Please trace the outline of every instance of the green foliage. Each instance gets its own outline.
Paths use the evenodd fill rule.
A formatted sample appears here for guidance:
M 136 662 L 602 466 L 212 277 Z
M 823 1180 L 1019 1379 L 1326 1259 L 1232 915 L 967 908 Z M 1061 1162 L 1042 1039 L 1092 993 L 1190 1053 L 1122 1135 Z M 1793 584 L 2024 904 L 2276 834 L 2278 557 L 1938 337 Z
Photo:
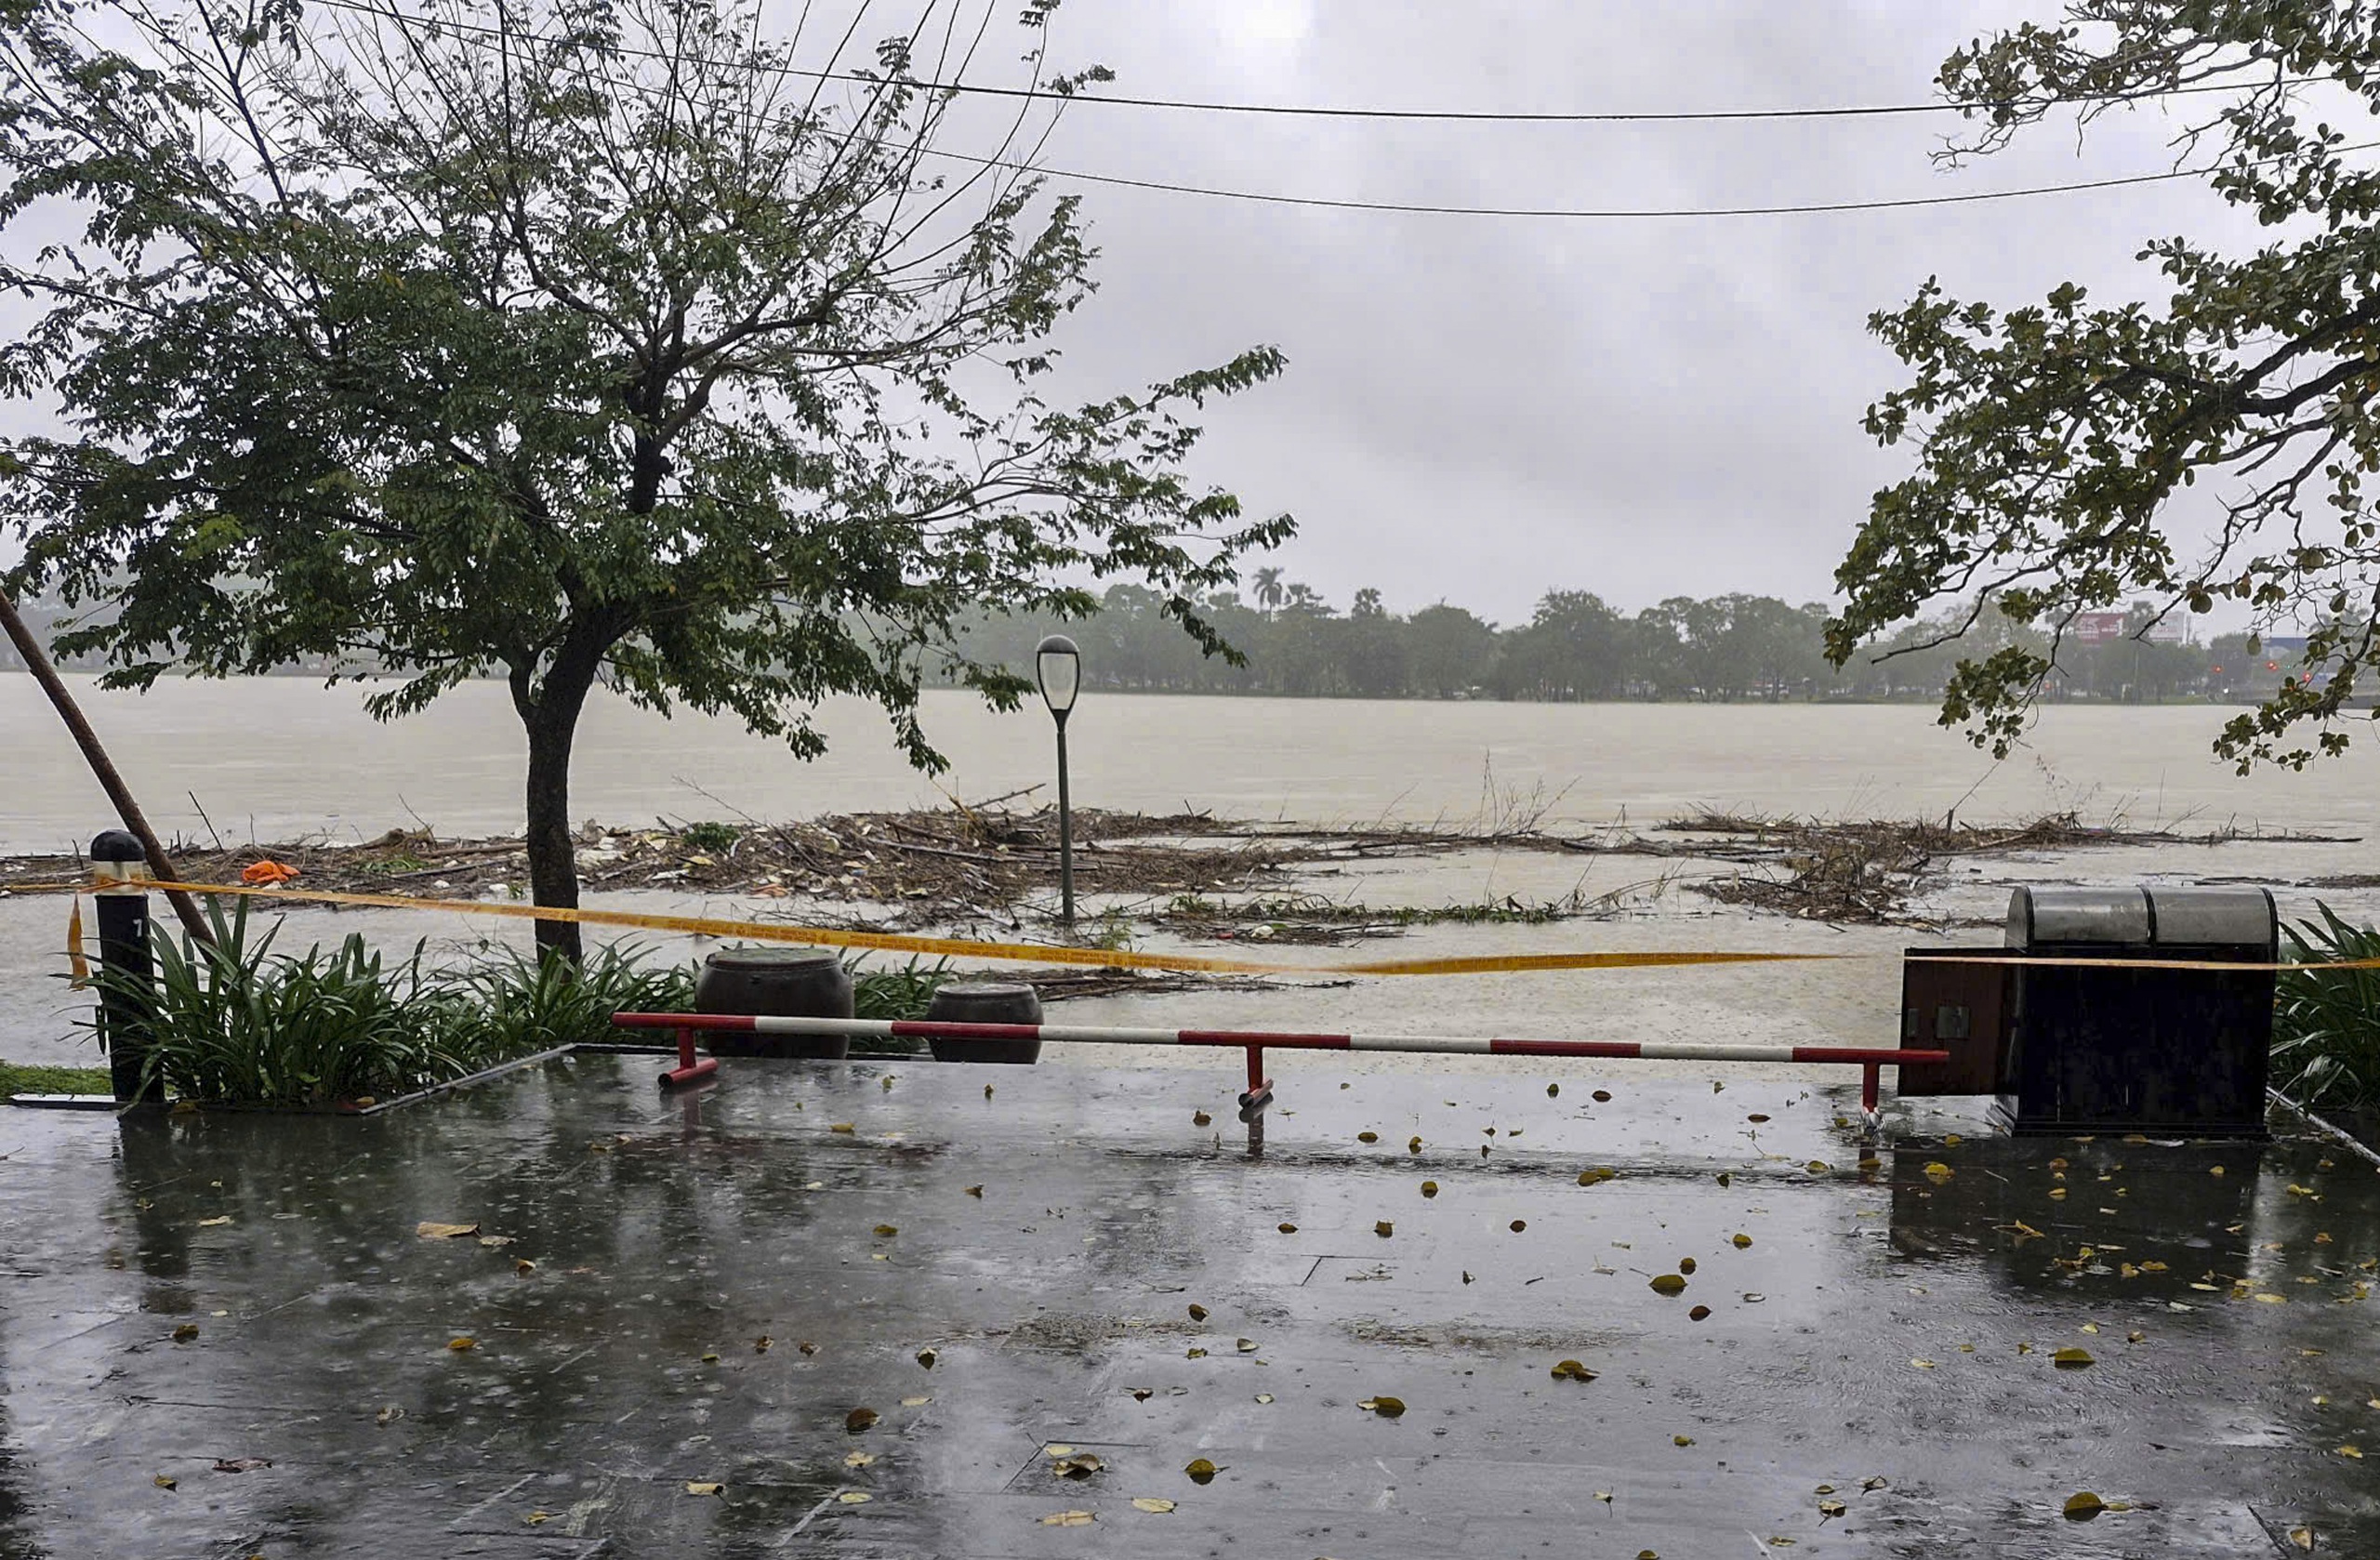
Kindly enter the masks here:
M 2052 644 L 1990 643 L 1962 658 L 1949 680 L 1942 717 L 2003 754 L 2018 734 L 2071 615 L 2147 598 L 2158 613 L 2239 603 L 2263 626 L 2307 626 L 2311 676 L 2260 678 L 2257 708 L 2225 724 L 2215 747 L 2244 770 L 2261 760 L 2297 766 L 2347 747 L 2348 700 L 2380 657 L 2372 598 L 2380 587 L 2380 527 L 2365 486 L 2379 463 L 2380 169 L 2360 157 L 2340 113 L 2364 129 L 2380 107 L 2380 37 L 2365 7 L 2313 0 L 2209 5 L 2202 0 L 2070 0 L 2062 22 L 2023 24 L 1953 53 L 1938 80 L 1976 129 L 1950 155 L 1986 154 L 2065 108 L 2081 122 L 2182 86 L 2236 87 L 2175 102 L 2205 106 L 2179 139 L 2216 195 L 2274 232 L 2254 252 L 2231 258 L 2182 235 L 2150 240 L 2140 252 L 2167 290 L 2162 300 L 2096 305 L 2070 282 L 2013 310 L 1959 300 L 1930 280 L 1902 310 L 1874 314 L 1870 326 L 1912 373 L 1868 411 L 1865 427 L 1882 444 L 1915 443 L 1915 473 L 1882 491 L 1836 575 L 1847 602 L 1827 634 L 1836 664 L 1945 597 L 1994 603 L 2016 625 L 2048 631 Z
M 680 841 L 691 849 L 706 852 L 724 852 L 732 848 L 742 836 L 743 830 L 740 826 L 724 822 L 704 821 L 689 824 L 679 831 Z
M 915 957 L 900 969 L 868 970 L 865 954 L 849 964 L 853 985 L 854 1017 L 874 1021 L 922 1020 L 938 989 L 951 978 L 946 958 L 926 967 Z
M 1005 163 L 947 175 L 932 152 L 957 94 L 921 89 L 913 70 L 964 72 L 944 44 L 993 27 L 972 0 L 931 0 L 857 67 L 868 84 L 850 93 L 800 90 L 746 0 L 432 0 L 419 14 L 268 7 L 268 23 L 197 1 L 110 10 L 106 28 L 86 28 L 76 0 L 27 0 L 0 13 L 0 284 L 46 311 L 0 351 L 0 393 L 48 403 L 69 436 L 24 435 L 0 444 L 0 501 L 26 548 L 5 588 L 99 607 L 58 642 L 107 657 L 112 685 L 147 686 L 170 664 L 218 676 L 307 662 L 401 674 L 365 703 L 381 719 L 416 711 L 469 677 L 505 678 L 527 735 L 529 866 L 540 904 L 575 904 L 568 836 L 567 757 L 583 701 L 600 681 L 646 707 L 727 713 L 807 759 L 825 749 L 811 711 L 830 694 L 875 700 L 914 763 L 941 767 L 916 712 L 929 670 L 1012 707 L 1030 681 L 964 655 L 949 631 L 962 608 L 1085 611 L 1085 577 L 1142 579 L 1201 651 L 1230 654 L 1192 603 L 1293 529 L 1183 477 L 1200 408 L 1281 372 L 1268 347 L 1127 393 L 1067 406 L 1044 399 L 1055 329 L 1092 291 L 1078 202 Z M 1103 73 L 1052 71 L 1038 3 L 1024 18 L 1030 86 L 1065 93 Z M 71 242 L 48 242 L 61 206 L 86 218 Z M 548 922 L 539 937 L 576 951 L 575 928 Z
M 619 1038 L 610 1021 L 619 1011 L 683 1011 L 692 1010 L 695 972 L 689 964 L 646 965 L 647 950 L 634 945 L 603 945 L 575 965 L 543 953 L 530 954 L 501 944 L 485 954 L 484 961 L 445 977 L 443 989 L 460 1000 L 467 1012 L 476 1054 L 495 1061 L 575 1043 Z
M 99 978 L 110 994 L 139 1006 L 151 1040 L 146 1072 L 178 1098 L 296 1106 L 396 1094 L 451 1078 L 502 1059 L 484 1051 L 462 1004 L 423 968 L 421 944 L 402 963 L 387 964 L 355 934 L 327 952 L 318 945 L 294 957 L 271 952 L 279 924 L 252 939 L 247 902 L 240 901 L 229 915 L 214 901 L 206 908 L 216 943 L 210 947 L 154 928 L 154 985 L 133 982 L 119 970 L 102 971 Z
M 103 969 L 99 979 L 140 1006 L 151 1036 L 148 1070 L 175 1097 L 208 1102 L 300 1106 L 403 1094 L 557 1046 L 612 1038 L 611 1016 L 620 1011 L 684 1011 L 692 1006 L 694 972 L 681 964 L 647 968 L 642 950 L 614 944 L 581 963 L 483 945 L 481 960 L 452 972 L 430 968 L 421 943 L 401 962 L 387 961 L 354 934 L 328 951 L 317 945 L 299 956 L 272 952 L 281 922 L 257 935 L 244 899 L 228 915 L 215 900 L 206 905 L 216 946 L 196 945 L 161 922 L 152 927 L 156 981 L 146 987 Z
M 2304 1105 L 2352 1108 L 2380 1104 L 2380 970 L 2287 972 L 2279 977 L 2272 1058 L 2275 1087 Z M 2284 927 L 2282 955 L 2285 962 L 2315 964 L 2380 959 L 2380 929 L 2353 926 L 2322 904 L 2318 920 Z

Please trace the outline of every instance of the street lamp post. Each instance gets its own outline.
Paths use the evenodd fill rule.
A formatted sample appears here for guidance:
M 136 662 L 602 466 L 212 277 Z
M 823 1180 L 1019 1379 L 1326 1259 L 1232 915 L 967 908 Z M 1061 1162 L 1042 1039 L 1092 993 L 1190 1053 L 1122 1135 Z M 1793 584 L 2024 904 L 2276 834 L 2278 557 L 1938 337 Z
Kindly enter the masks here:
M 1071 856 L 1071 819 L 1065 725 L 1079 689 L 1079 653 L 1075 641 L 1064 635 L 1051 635 L 1038 643 L 1036 654 L 1037 681 L 1056 723 L 1061 861 L 1062 921 L 1070 928 L 1075 922 L 1075 901 Z

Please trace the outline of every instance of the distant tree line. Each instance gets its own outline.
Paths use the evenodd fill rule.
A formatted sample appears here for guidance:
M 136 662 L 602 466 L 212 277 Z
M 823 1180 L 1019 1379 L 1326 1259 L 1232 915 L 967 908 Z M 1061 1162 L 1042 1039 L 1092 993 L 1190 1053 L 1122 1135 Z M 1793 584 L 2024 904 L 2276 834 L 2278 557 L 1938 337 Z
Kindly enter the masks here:
M 1084 684 L 1101 690 L 1269 695 L 1572 702 L 1611 700 L 1739 702 L 1929 700 L 1939 697 L 1955 660 L 2016 643 L 2056 659 L 2043 696 L 2054 701 L 2155 703 L 2199 698 L 2233 703 L 2263 698 L 2297 668 L 2295 647 L 2281 651 L 2238 633 L 2173 643 L 2150 640 L 2152 614 L 2134 608 L 2120 637 L 2094 643 L 2018 628 L 1989 609 L 1956 641 L 1947 639 L 1967 612 L 1907 626 L 1884 646 L 1836 670 L 1821 654 L 1828 606 L 1742 594 L 1672 598 L 1631 615 L 1583 590 L 1549 591 L 1526 623 L 1503 628 L 1444 602 L 1402 616 L 1386 611 L 1377 589 L 1358 590 L 1346 613 L 1270 568 L 1257 571 L 1248 599 L 1230 591 L 1205 597 L 1197 609 L 1247 660 L 1244 666 L 1202 654 L 1149 588 L 1118 583 L 1105 592 L 1096 615 L 1077 622 L 975 614 L 961 626 L 972 654 L 1029 676 L 1033 648 L 1047 632 L 1066 632 L 1081 645 Z M 45 641 L 65 615 L 55 604 L 33 600 L 22 611 Z M 358 668 L 313 657 L 280 668 L 283 675 L 318 676 Z M 61 657 L 69 669 L 99 670 L 99 656 Z M 0 669 L 18 667 L 11 646 L 0 639 Z
M 2135 703 L 2262 697 L 2294 668 L 2294 653 L 2250 649 L 2247 634 L 2168 643 L 2147 637 L 2158 628 L 2146 607 L 2131 611 L 2121 636 L 2095 642 L 2019 628 L 1988 608 L 1959 640 L 1948 638 L 1970 615 L 1965 609 L 1905 628 L 1838 670 L 1822 654 L 1829 606 L 1746 594 L 1671 598 L 1631 615 L 1587 590 L 1548 591 L 1527 621 L 1505 628 L 1445 602 L 1403 615 L 1386 611 L 1378 589 L 1359 589 L 1343 614 L 1313 589 L 1269 568 L 1254 572 L 1250 590 L 1205 596 L 1196 607 L 1246 659 L 1244 666 L 1200 654 L 1151 590 L 1119 583 L 1106 590 L 1096 616 L 1076 623 L 982 617 L 969 627 L 979 654 L 1029 671 L 1032 649 L 1047 632 L 1066 632 L 1081 645 L 1085 686 L 1117 691 L 1384 698 L 1477 698 L 1550 702 L 1628 700 L 1718 702 L 1938 699 L 1955 661 L 2015 643 L 2056 657 L 2043 696 L 2055 700 Z

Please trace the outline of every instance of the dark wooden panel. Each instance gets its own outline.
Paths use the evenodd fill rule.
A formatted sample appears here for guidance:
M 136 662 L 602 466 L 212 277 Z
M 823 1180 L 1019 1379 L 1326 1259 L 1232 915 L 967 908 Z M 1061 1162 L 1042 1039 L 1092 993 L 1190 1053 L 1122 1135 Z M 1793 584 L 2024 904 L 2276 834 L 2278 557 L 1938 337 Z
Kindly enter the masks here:
M 1897 1092 L 1904 1096 L 1980 1095 L 1998 1092 L 2007 1029 L 2012 970 L 1988 962 L 1950 962 L 1938 958 L 1910 958 L 1904 963 L 1901 1041 L 1907 1047 L 1949 1050 L 1952 1059 L 1942 1065 L 1904 1065 L 1898 1069 Z M 1926 953 L 1951 952 L 1982 959 L 2006 955 L 2003 949 L 1925 950 Z

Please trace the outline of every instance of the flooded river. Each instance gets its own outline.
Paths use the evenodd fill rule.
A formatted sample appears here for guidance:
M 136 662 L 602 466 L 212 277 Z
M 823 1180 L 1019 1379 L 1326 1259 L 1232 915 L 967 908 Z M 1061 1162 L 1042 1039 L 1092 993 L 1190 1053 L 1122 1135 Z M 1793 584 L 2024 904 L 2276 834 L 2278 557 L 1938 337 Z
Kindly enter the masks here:
M 1261 699 L 1096 694 L 1085 696 L 1070 726 L 1077 804 L 1163 812 L 1183 807 L 1305 821 L 1472 818 L 1500 797 L 1550 800 L 1547 824 L 1648 823 L 1701 806 L 1818 815 L 2008 817 L 2071 807 L 2092 822 L 2252 821 L 2267 826 L 2365 832 L 2380 804 L 2380 746 L 2366 736 L 2343 762 L 2240 778 L 2209 754 L 2225 711 L 2210 707 L 2052 708 L 2027 749 L 1998 764 L 1915 706 L 1567 705 Z M 148 696 L 99 692 L 84 677 L 77 694 L 162 833 L 205 837 L 195 797 L 225 839 L 371 836 L 423 820 L 447 835 L 510 832 L 520 827 L 523 739 L 502 686 L 481 682 L 454 691 L 425 714 L 383 726 L 362 714 L 359 691 L 293 679 L 165 682 Z M 726 720 L 683 715 L 668 721 L 599 694 L 580 728 L 574 775 L 573 815 L 620 823 L 748 813 L 773 819 L 942 800 L 894 750 L 881 714 L 856 700 L 829 703 L 819 718 L 831 751 L 807 764 Z M 0 851 L 56 850 L 107 825 L 106 803 L 29 676 L 0 675 Z M 1004 716 L 959 693 L 927 694 L 926 729 L 953 764 L 942 784 L 972 801 L 1048 781 L 1052 768 L 1051 721 L 1038 705 Z
M 2352 916 L 2380 918 L 2380 894 L 2306 886 L 2341 873 L 2380 873 L 2380 758 L 2367 742 L 2340 763 L 2241 779 L 2207 753 L 2224 712 L 2209 707 L 2050 710 L 2028 749 L 1997 765 L 1913 707 L 1441 704 L 1091 695 L 1072 723 L 1075 796 L 1079 805 L 1318 821 L 1474 819 L 1484 810 L 1544 805 L 1546 825 L 1649 824 L 1703 806 L 1800 814 L 2006 818 L 2071 808 L 2089 821 L 2319 831 L 2360 837 L 2349 844 L 2240 843 L 2035 853 L 1946 866 L 1922 908 L 1928 919 L 1974 921 L 1997 916 L 2015 882 L 2246 879 L 2279 885 L 2287 913 L 2307 915 L 2317 893 Z M 1347 904 L 1439 906 L 1611 894 L 1623 908 L 1609 919 L 1536 925 L 1437 925 L 1352 949 L 1297 949 L 1313 959 L 1514 954 L 1567 949 L 1753 948 L 1849 957 L 1812 963 L 1398 981 L 1296 982 L 1264 990 L 1120 996 L 1066 1004 L 1073 1022 L 1546 1034 L 1620 1040 L 1674 1037 L 1816 1044 L 1887 1041 L 1897 1030 L 1899 949 L 1924 934 L 1907 927 L 1825 925 L 1720 905 L 1684 885 L 1726 865 L 1475 850 L 1323 874 L 1295 886 Z M 378 726 L 361 715 L 355 691 L 271 681 L 170 683 L 145 698 L 85 692 L 90 715 L 164 833 L 205 838 L 192 792 L 226 839 L 373 836 L 422 820 L 451 835 L 519 828 L 522 737 L 500 687 L 473 684 L 404 723 Z M 657 718 L 606 699 L 591 707 L 578 741 L 573 813 L 616 824 L 750 814 L 774 819 L 941 800 L 894 753 L 880 716 L 855 703 L 823 711 L 831 754 L 807 765 L 718 720 Z M 57 850 L 107 825 L 107 806 L 29 678 L 0 675 L 0 849 Z M 64 906 L 53 897 L 0 900 L 0 1058 L 91 1061 L 61 982 Z M 1002 717 L 955 693 L 926 700 L 927 727 L 955 766 L 944 783 L 972 801 L 1043 782 L 1051 771 L 1051 723 L 1039 707 Z M 359 932 L 385 945 L 466 953 L 483 937 L 523 940 L 522 924 L 446 913 L 307 911 L 293 918 L 284 946 Z M 802 904 L 651 890 L 589 902 L 713 917 L 803 917 Z M 1489 1061 L 1389 1056 L 1330 1060 L 1330 1069 L 1463 1071 Z M 1148 1051 L 1069 1055 L 1069 1062 L 1227 1067 L 1235 1059 Z M 1142 924 L 1134 945 L 1154 951 L 1183 945 Z M 716 944 L 638 936 L 691 958 Z

